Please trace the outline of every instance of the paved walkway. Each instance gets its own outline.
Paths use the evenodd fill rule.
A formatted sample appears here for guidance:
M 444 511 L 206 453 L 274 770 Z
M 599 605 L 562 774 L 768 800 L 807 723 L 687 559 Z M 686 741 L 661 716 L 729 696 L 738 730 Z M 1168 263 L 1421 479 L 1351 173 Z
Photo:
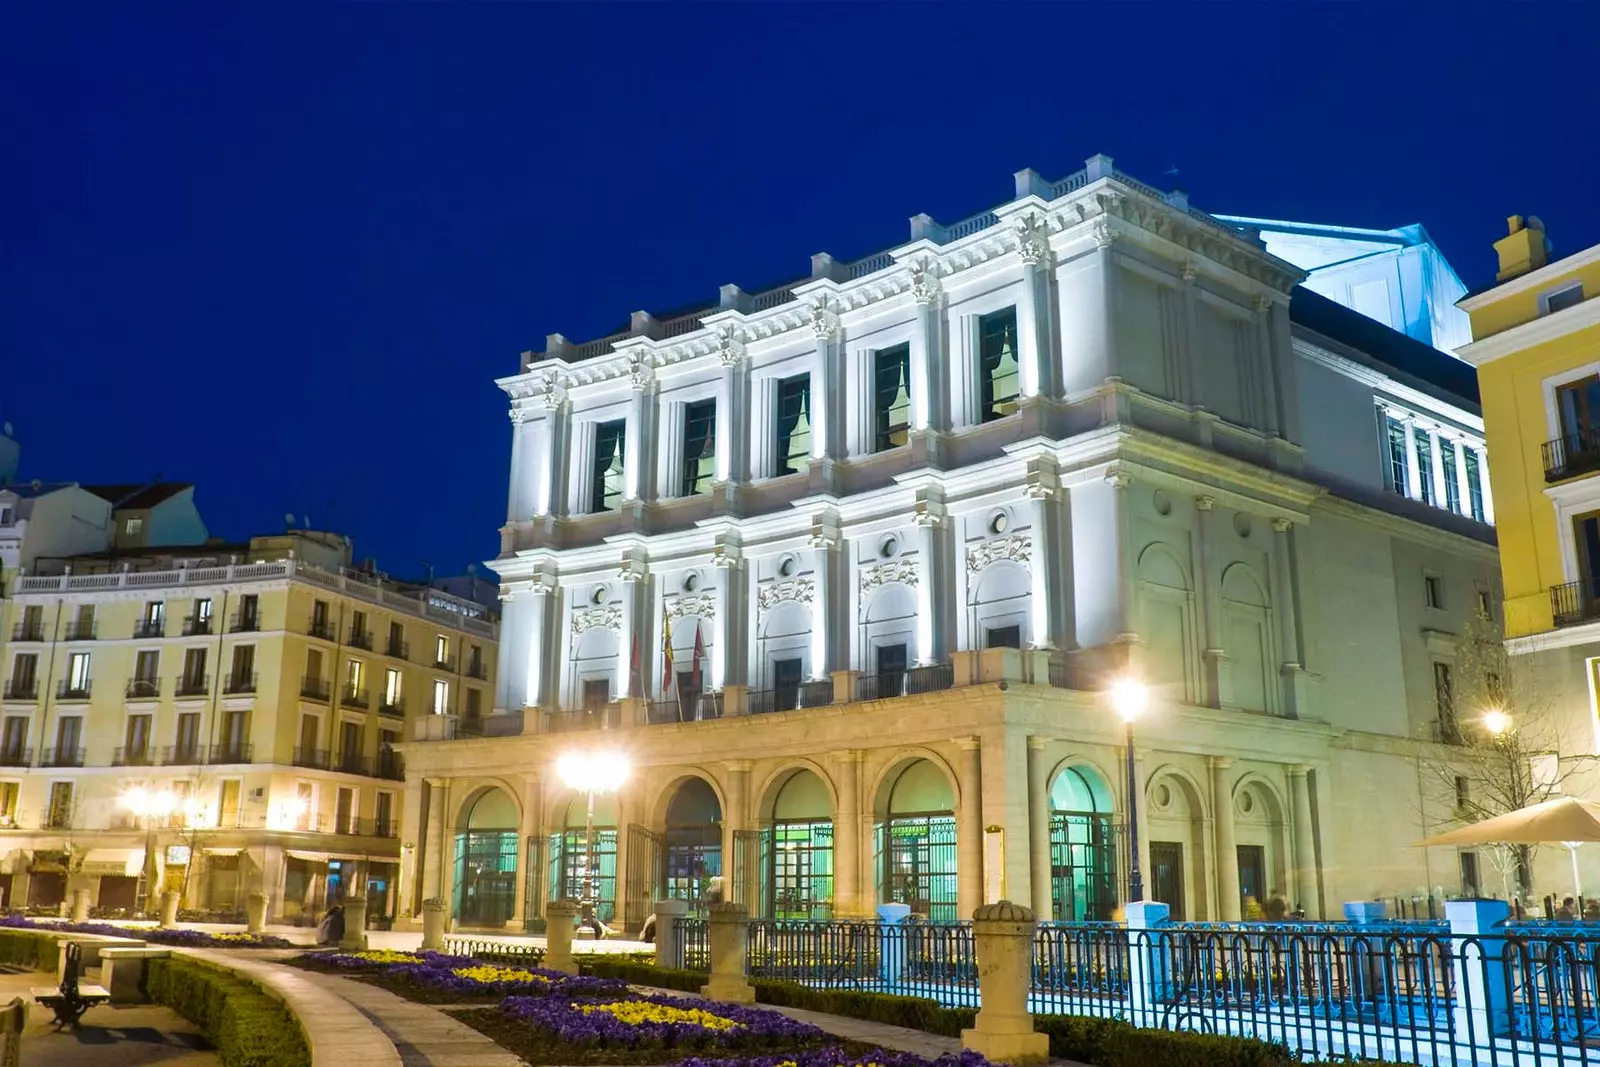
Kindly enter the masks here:
M 220 1060 L 199 1035 L 198 1028 L 168 1009 L 151 1005 L 118 1006 L 102 1005 L 89 1009 L 77 1031 L 54 1032 L 52 1012 L 32 1002 L 31 987 L 57 984 L 53 975 L 39 972 L 0 973 L 0 1003 L 20 996 L 29 1003 L 28 1022 L 23 1035 L 21 1063 L 29 1067 L 196 1067 L 218 1067 Z
M 343 977 L 300 971 L 330 997 L 341 998 L 363 1014 L 382 1031 L 398 1052 L 403 1067 L 519 1067 L 522 1061 L 486 1036 L 432 1006 L 412 1002 L 378 987 Z

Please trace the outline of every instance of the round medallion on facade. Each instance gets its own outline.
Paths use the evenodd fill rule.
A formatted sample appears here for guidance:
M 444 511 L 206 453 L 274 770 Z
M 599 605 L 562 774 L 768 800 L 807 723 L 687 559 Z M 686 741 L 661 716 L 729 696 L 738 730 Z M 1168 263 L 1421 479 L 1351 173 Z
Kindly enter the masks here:
M 1248 816 L 1252 814 L 1255 808 L 1255 801 L 1253 796 L 1247 788 L 1237 796 L 1236 803 L 1237 810 L 1243 815 Z
M 1249 538 L 1252 528 L 1249 516 L 1239 513 L 1234 516 L 1233 524 L 1236 532 L 1241 538 Z
M 895 536 L 891 535 L 884 538 L 880 543 L 879 550 L 879 554 L 881 558 L 887 559 L 895 557 L 899 551 L 899 544 L 898 540 Z
M 601 584 L 596 586 L 591 594 L 590 599 L 591 603 L 597 605 L 604 604 L 609 598 L 609 591 L 607 585 Z
M 700 578 L 698 574 L 694 572 L 689 572 L 682 581 L 682 589 L 686 592 L 694 592 L 700 587 Z
M 1163 783 L 1157 785 L 1152 794 L 1153 806 L 1158 810 L 1166 810 L 1171 807 L 1173 798 L 1171 788 L 1167 784 Z
M 794 556 L 784 556 L 779 562 L 777 568 L 777 572 L 781 577 L 788 578 L 793 576 L 797 568 L 797 562 Z
M 993 534 L 1000 534 L 1006 531 L 1009 526 L 1009 517 L 1004 510 L 997 510 L 990 518 L 988 526 L 989 531 Z
M 1165 516 L 1170 515 L 1172 508 L 1172 503 L 1168 494 L 1161 490 L 1156 490 L 1153 496 L 1153 506 L 1155 511 L 1158 515 Z

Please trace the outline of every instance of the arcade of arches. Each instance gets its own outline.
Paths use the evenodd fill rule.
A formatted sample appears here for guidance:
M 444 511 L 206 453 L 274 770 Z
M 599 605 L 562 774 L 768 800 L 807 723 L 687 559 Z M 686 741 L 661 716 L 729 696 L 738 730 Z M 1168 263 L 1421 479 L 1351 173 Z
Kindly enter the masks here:
M 854 751 L 828 761 L 742 760 L 641 768 L 619 795 L 596 797 L 592 817 L 587 799 L 539 777 L 419 780 L 418 852 L 402 870 L 402 909 L 414 917 L 427 896 L 451 901 L 453 923 L 462 928 L 538 927 L 546 900 L 561 898 L 586 902 L 607 924 L 637 931 L 660 899 L 684 899 L 694 912 L 719 899 L 739 900 L 758 916 L 799 919 L 870 915 L 880 903 L 900 902 L 934 922 L 964 918 L 988 896 L 1027 900 L 1041 916 L 1082 921 L 1113 919 L 1127 895 L 1126 806 L 1115 753 L 1088 755 L 1046 751 L 1050 743 L 1027 738 L 1024 767 L 989 780 L 976 737 L 938 748 Z M 1139 840 L 1147 895 L 1190 919 L 1231 919 L 1276 896 L 1317 916 L 1323 907 L 1310 796 L 1317 778 L 1300 766 L 1246 765 L 1211 756 L 1197 775 L 1188 767 L 1140 760 Z

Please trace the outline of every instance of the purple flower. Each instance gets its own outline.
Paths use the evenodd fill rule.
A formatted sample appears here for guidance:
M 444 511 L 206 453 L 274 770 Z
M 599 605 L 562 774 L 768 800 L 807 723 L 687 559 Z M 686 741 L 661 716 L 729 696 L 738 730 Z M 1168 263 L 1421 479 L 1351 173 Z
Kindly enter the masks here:
M 731 1049 L 767 1046 L 777 1042 L 809 1042 L 824 1037 L 820 1029 L 776 1012 L 687 998 L 656 995 L 627 997 L 605 1001 L 576 1001 L 569 996 L 509 997 L 500 1005 L 503 1012 L 570 1044 L 594 1046 L 688 1048 L 719 1047 Z
M 948 1054 L 932 1060 L 910 1053 L 878 1049 L 860 1056 L 851 1056 L 837 1047 L 833 1046 L 801 1052 L 722 1059 L 691 1057 L 682 1060 L 674 1067 L 782 1067 L 788 1063 L 798 1067 L 904 1067 L 989 1067 L 988 1061 L 979 1053 L 969 1050 Z
M 557 993 L 562 998 L 625 995 L 627 986 L 622 980 L 575 976 L 557 971 L 535 968 L 512 968 L 487 965 L 470 958 L 436 956 L 422 963 L 391 965 L 382 973 L 427 989 L 470 996 L 519 994 L 532 998 L 543 998 Z
M 266 934 L 230 933 L 216 935 L 202 931 L 118 926 L 99 922 L 78 923 L 57 921 L 38 921 L 19 916 L 0 917 L 0 927 L 141 939 L 149 943 L 190 947 L 223 948 L 273 948 L 292 947 L 292 943 L 282 938 Z

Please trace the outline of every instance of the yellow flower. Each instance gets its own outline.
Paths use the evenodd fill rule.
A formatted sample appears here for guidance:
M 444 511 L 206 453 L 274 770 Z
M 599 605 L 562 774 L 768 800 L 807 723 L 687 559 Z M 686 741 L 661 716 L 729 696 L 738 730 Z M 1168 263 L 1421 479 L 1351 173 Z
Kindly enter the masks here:
M 479 965 L 453 969 L 452 974 L 458 977 L 487 984 L 502 982 L 522 982 L 535 981 L 549 984 L 550 978 L 521 969 L 501 967 L 493 965 Z
M 356 958 L 371 962 L 386 964 L 416 963 L 421 962 L 421 958 L 415 954 L 407 952 L 391 950 L 364 950 L 351 954 Z
M 696 1025 L 710 1030 L 727 1031 L 741 1028 L 740 1024 L 700 1009 L 671 1007 L 652 1003 L 623 1001 L 611 1003 L 573 1006 L 585 1014 L 603 1012 L 611 1015 L 626 1024 L 635 1026 L 646 1023 Z

